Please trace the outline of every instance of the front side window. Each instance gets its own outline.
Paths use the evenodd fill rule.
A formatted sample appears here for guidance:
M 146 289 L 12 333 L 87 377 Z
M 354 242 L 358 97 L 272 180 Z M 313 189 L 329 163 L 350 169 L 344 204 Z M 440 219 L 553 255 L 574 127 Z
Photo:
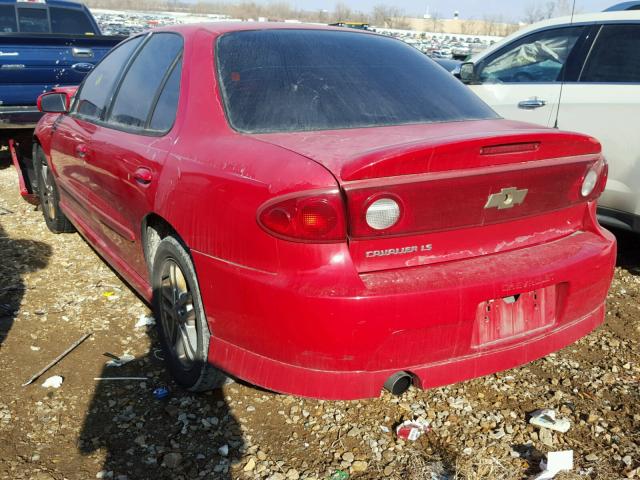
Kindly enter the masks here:
M 18 8 L 18 19 L 20 32 L 27 33 L 49 33 L 49 20 L 46 8 Z
M 77 96 L 74 109 L 74 113 L 81 117 L 91 120 L 101 119 L 116 83 L 124 66 L 141 41 L 143 37 L 137 37 L 120 45 L 110 52 L 88 75 L 83 83 L 80 91 Z
M 513 44 L 504 49 L 479 68 L 478 76 L 482 83 L 548 83 L 562 81 L 561 73 L 571 52 L 582 32 L 584 27 L 567 27 L 559 29 L 547 30 L 530 35 L 518 40 Z
M 604 25 L 596 41 L 580 79 L 581 82 L 609 83 L 640 83 L 640 25 Z
M 49 11 L 50 11 L 52 33 L 63 34 L 75 34 L 80 35 L 89 34 L 93 34 L 95 29 L 91 23 L 87 15 L 83 10 L 66 8 L 50 7 Z
M 16 11 L 14 5 L 0 5 L 0 33 L 12 33 L 17 32 Z
M 164 81 L 168 74 L 170 68 L 176 60 L 182 49 L 183 43 L 182 37 L 176 34 L 166 33 L 153 34 L 138 54 L 125 75 L 114 100 L 108 122 L 118 125 L 131 128 L 144 128 L 155 100 Z
M 229 123 L 237 130 L 253 133 L 336 129 L 496 118 L 496 114 L 466 87 L 443 69 L 414 48 L 394 39 L 365 33 L 314 30 L 276 29 L 235 32 L 221 36 L 216 43 L 217 67 L 221 92 Z

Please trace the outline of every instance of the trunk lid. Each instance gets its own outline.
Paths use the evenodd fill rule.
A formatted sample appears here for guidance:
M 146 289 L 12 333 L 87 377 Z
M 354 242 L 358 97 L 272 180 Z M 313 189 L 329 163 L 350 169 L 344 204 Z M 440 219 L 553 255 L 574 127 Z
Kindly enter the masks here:
M 259 135 L 261 139 L 304 155 L 324 165 L 338 180 L 346 199 L 350 249 L 356 268 L 362 272 L 429 264 L 489 254 L 552 240 L 572 233 L 581 228 L 586 200 L 579 193 L 586 172 L 601 161 L 600 144 L 590 137 L 503 120 L 482 121 L 333 131 Z M 368 206 L 378 198 L 392 198 L 400 205 L 400 220 L 390 228 L 380 231 L 370 228 L 365 217 Z

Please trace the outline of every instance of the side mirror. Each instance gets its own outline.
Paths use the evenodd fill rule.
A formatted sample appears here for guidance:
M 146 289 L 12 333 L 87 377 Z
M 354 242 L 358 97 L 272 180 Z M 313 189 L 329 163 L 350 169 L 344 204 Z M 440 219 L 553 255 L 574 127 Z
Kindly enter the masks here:
M 69 94 L 65 92 L 48 92 L 39 96 L 37 104 L 39 110 L 44 113 L 67 113 L 69 110 L 71 98 Z
M 459 73 L 459 77 L 462 82 L 466 84 L 470 84 L 476 82 L 476 77 L 475 66 L 473 62 L 465 62 L 460 65 Z

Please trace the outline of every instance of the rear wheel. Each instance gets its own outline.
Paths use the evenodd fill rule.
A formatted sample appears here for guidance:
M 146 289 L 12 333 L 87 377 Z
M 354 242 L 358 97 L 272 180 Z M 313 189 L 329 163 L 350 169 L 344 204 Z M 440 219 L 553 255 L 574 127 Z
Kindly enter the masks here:
M 55 233 L 67 233 L 74 232 L 75 228 L 61 210 L 59 204 L 59 192 L 45 155 L 40 146 L 35 148 L 35 152 L 34 165 L 36 170 L 36 174 L 38 186 L 38 193 L 45 221 L 49 230 Z
M 184 247 L 176 238 L 170 236 L 163 239 L 159 244 L 153 261 L 152 276 L 154 312 L 156 316 L 160 339 L 168 367 L 177 383 L 191 391 L 204 391 L 222 386 L 227 378 L 223 372 L 207 362 L 210 334 L 203 308 L 197 279 L 191 258 Z

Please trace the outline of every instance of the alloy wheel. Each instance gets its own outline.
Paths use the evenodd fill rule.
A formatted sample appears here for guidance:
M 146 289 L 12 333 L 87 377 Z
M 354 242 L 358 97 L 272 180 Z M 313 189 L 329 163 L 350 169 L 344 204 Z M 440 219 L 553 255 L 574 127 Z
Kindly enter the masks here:
M 166 335 L 167 341 L 172 353 L 184 369 L 190 369 L 197 357 L 198 338 L 196 328 L 197 318 L 192 293 L 181 269 L 177 262 L 172 259 L 166 259 L 162 267 L 161 286 L 161 316 L 162 326 Z
M 55 203 L 55 193 L 53 181 L 48 165 L 44 162 L 41 167 L 41 173 L 44 189 L 42 198 L 43 206 L 43 210 L 49 219 L 55 220 L 56 216 Z

